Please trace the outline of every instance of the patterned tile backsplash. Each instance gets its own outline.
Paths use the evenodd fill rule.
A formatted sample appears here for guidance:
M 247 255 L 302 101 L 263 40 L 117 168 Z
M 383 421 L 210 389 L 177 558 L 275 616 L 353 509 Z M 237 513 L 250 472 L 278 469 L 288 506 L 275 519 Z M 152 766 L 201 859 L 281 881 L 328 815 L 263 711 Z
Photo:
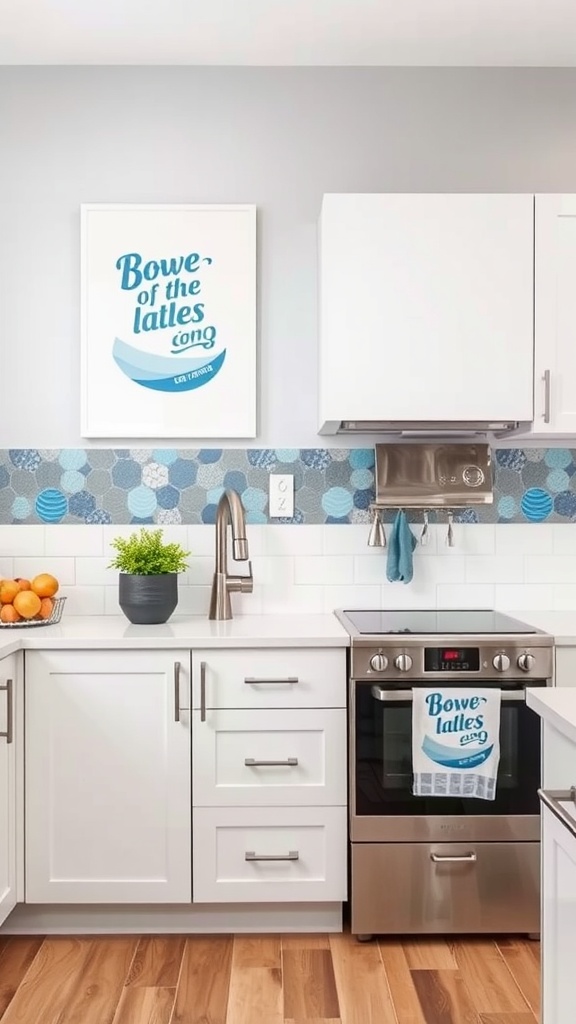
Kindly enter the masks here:
M 293 519 L 274 519 L 273 523 L 322 524 L 367 523 L 369 506 L 374 497 L 374 450 L 365 448 L 297 449 L 89 449 L 0 449 L 0 524 L 186 524 L 213 523 L 218 500 L 224 488 L 233 488 L 241 494 L 249 524 L 268 524 L 268 482 L 270 473 L 293 473 L 295 485 L 295 509 Z M 494 504 L 456 512 L 455 521 L 472 523 L 576 523 L 576 449 L 555 448 L 495 449 L 494 454 Z M 392 520 L 393 510 L 383 518 Z

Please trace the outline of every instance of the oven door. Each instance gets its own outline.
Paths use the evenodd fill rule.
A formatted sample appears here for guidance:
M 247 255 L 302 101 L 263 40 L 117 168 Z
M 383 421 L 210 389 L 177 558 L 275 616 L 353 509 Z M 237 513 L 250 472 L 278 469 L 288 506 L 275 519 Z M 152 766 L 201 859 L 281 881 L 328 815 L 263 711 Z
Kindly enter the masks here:
M 368 842 L 389 841 L 529 841 L 539 839 L 540 719 L 526 706 L 524 688 L 502 689 L 500 732 L 500 756 L 495 801 L 456 797 L 416 797 L 412 793 L 412 691 L 387 688 L 361 680 L 352 682 L 350 718 L 350 796 L 351 840 Z

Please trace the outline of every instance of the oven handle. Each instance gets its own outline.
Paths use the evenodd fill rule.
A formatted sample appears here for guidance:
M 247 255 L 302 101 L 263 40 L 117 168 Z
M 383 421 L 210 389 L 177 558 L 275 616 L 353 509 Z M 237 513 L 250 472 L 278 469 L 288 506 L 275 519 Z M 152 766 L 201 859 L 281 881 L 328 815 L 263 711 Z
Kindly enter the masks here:
M 390 702 L 411 701 L 413 696 L 413 690 L 391 690 L 379 685 L 372 685 L 371 690 L 372 696 L 377 700 L 383 702 Z M 505 701 L 525 702 L 525 692 L 522 688 L 521 690 L 505 690 L 501 691 L 501 699 Z

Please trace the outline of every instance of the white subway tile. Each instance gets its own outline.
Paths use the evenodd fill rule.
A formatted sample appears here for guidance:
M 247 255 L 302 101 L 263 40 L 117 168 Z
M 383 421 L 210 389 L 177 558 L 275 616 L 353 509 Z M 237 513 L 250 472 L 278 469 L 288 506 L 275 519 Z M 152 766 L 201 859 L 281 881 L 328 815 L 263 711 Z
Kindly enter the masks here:
M 325 585 L 352 584 L 354 580 L 354 561 L 353 556 L 339 556 L 335 555 L 330 557 L 309 555 L 308 557 L 295 556 L 294 561 L 294 580 L 296 584 L 303 585 L 318 584 Z
M 118 585 L 119 570 L 108 567 L 110 560 L 106 557 L 78 557 L 76 560 L 76 582 L 80 585 L 85 585 L 92 586 L 96 585 L 105 586 Z
M 430 558 L 422 559 L 415 557 L 413 563 L 415 583 L 421 581 L 430 587 L 442 583 L 451 583 L 464 582 L 465 578 L 466 559 L 463 555 L 446 558 L 442 552 Z
M 294 557 L 288 557 L 256 556 L 252 563 L 252 567 L 254 583 L 263 586 L 283 584 L 293 585 L 294 581 Z M 247 567 L 247 563 L 238 563 L 238 567 L 244 571 L 243 566 Z
M 13 558 L 0 555 L 0 579 L 14 579 L 14 569 Z
M 118 599 L 119 593 L 118 585 L 114 586 L 104 586 L 104 596 L 105 602 L 104 613 L 107 615 L 123 615 L 122 609 L 120 607 Z
M 234 616 L 264 614 L 268 611 L 263 605 L 263 588 L 259 586 L 255 585 L 252 593 L 240 593 L 231 595 L 232 612 Z
M 62 524 L 45 527 L 45 555 L 52 556 L 72 555 L 77 556 L 102 556 L 104 552 L 103 545 L 103 527 L 99 525 L 75 525 Z
M 555 610 L 576 610 L 576 584 L 558 584 L 553 587 L 554 595 L 552 608 Z M 549 607 L 542 605 L 540 608 Z
M 563 554 L 576 555 L 576 523 L 568 523 L 551 524 L 553 539 L 554 554 L 565 555 Z
M 321 525 L 305 524 L 280 525 L 276 524 L 265 527 L 265 535 L 266 553 L 271 556 L 282 556 L 299 555 L 322 556 L 324 527 Z
M 460 585 L 442 584 L 437 587 L 437 604 L 439 608 L 448 609 L 493 609 L 495 599 L 494 586 L 489 584 L 466 584 Z
M 1 524 L 0 529 L 0 556 L 6 555 L 11 556 L 43 556 L 45 552 L 45 540 L 44 525 L 15 525 Z
M 199 556 L 211 556 L 214 560 L 215 554 L 215 526 L 207 524 L 194 524 L 186 526 L 186 538 L 185 549 L 190 551 L 192 559 Z
M 497 584 L 495 588 L 495 607 L 499 610 L 532 610 L 553 609 L 554 587 L 550 584 Z
M 551 554 L 553 549 L 554 525 L 541 523 L 543 524 L 499 524 L 495 527 L 496 541 L 496 555 L 536 555 Z M 576 546 L 573 552 L 576 553 Z
M 265 614 L 290 614 L 323 613 L 324 588 L 320 586 L 298 586 L 280 583 L 275 585 L 271 584 L 264 585 L 262 589 L 262 607 Z
M 524 558 L 520 555 L 505 555 L 493 556 L 471 555 L 466 558 L 466 583 L 520 583 L 524 581 L 525 575 Z
M 567 555 L 527 556 L 525 560 L 526 574 L 526 581 L 532 583 L 576 583 L 576 555 Z
M 354 557 L 354 584 L 375 584 L 382 585 L 386 580 L 386 551 L 381 549 L 380 558 L 375 558 L 368 555 L 361 555 Z
M 461 555 L 487 555 L 494 554 L 495 548 L 495 526 L 491 524 L 480 524 L 458 523 L 453 524 L 454 547 L 449 547 L 447 543 L 447 522 L 432 525 L 431 532 L 436 536 L 437 550 L 439 555 L 445 554 L 450 557 L 457 557 Z
M 325 555 L 347 555 L 380 553 L 378 548 L 368 548 L 369 524 L 327 524 L 320 527 L 323 533 L 323 550 Z
M 201 615 L 207 617 L 209 612 L 211 588 L 207 586 L 195 586 L 179 585 L 178 590 L 178 604 L 174 614 L 177 615 Z M 235 595 L 231 595 L 233 600 Z
M 215 563 L 213 557 L 205 556 L 194 556 L 189 561 L 189 568 L 180 578 L 179 582 L 183 585 L 196 586 L 211 586 L 214 573 Z M 229 573 L 237 573 L 236 564 L 238 568 L 238 572 L 247 572 L 247 563 L 228 563 L 228 569 Z
M 377 585 L 332 585 L 324 587 L 324 612 L 328 613 L 340 608 L 356 609 L 363 608 L 368 609 L 381 607 L 381 587 Z
M 75 559 L 71 557 L 53 557 L 39 556 L 31 557 L 19 556 L 14 558 L 13 570 L 15 576 L 30 579 L 41 573 L 49 573 L 55 576 L 61 585 L 72 585 L 76 582 L 75 567 Z
M 428 584 L 421 580 L 415 580 L 411 583 L 407 584 L 399 582 L 391 583 L 387 582 L 381 585 L 381 607 L 387 609 L 398 609 L 403 610 L 436 608 L 436 586 Z
M 61 587 L 58 595 L 67 597 L 63 612 L 63 616 L 74 615 L 103 615 L 105 611 L 105 589 L 101 586 L 75 586 Z

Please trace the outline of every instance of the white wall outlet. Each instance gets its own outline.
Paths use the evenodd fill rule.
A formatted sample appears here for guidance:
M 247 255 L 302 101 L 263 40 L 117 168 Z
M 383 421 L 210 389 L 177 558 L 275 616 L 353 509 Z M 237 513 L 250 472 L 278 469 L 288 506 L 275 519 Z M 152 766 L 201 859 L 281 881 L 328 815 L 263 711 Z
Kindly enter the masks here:
M 291 474 L 271 474 L 269 480 L 269 512 L 270 518 L 291 518 L 294 513 L 294 476 Z

